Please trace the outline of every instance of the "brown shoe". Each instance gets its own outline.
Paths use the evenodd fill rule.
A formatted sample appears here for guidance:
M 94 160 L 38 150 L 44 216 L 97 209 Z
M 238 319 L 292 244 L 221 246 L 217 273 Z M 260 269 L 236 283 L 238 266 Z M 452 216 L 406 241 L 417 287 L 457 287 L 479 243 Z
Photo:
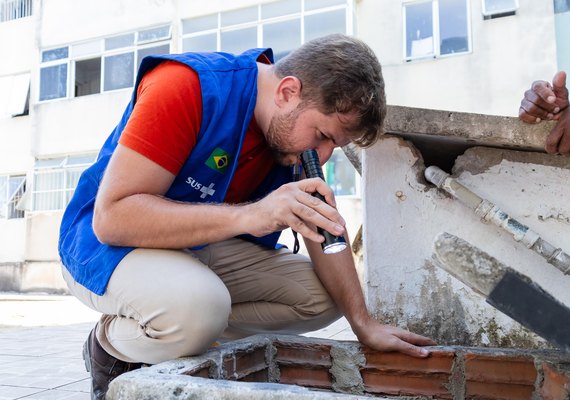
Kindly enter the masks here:
M 108 389 L 109 383 L 119 375 L 129 371 L 141 368 L 143 364 L 139 363 L 130 363 L 122 361 L 110 355 L 100 346 L 95 334 L 96 326 L 90 333 L 83 347 L 83 357 L 86 369 L 91 375 L 92 380 L 91 397 L 92 400 L 104 400 Z

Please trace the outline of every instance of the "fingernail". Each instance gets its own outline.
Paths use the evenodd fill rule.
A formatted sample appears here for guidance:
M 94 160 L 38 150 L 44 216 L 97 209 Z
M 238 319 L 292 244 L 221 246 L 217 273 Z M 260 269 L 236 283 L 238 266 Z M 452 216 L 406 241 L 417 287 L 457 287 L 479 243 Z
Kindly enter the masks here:
M 553 103 L 556 99 L 556 97 L 554 96 L 550 96 L 547 98 L 547 102 Z
M 420 352 L 422 356 L 427 356 L 429 355 L 429 351 L 425 349 L 421 349 Z
M 337 234 L 342 234 L 344 232 L 344 228 L 340 225 L 336 225 L 335 228 L 335 232 L 339 233 Z
M 542 120 L 540 118 L 536 118 L 536 123 L 538 123 Z
M 555 114 L 559 112 L 560 111 L 559 107 L 556 107 L 553 111 Z

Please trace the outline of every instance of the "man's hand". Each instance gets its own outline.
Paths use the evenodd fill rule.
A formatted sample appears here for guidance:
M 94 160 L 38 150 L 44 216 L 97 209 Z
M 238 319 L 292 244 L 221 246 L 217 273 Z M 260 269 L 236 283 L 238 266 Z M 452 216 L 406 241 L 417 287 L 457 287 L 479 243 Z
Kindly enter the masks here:
M 249 209 L 243 211 L 251 215 L 252 219 L 248 225 L 249 233 L 256 236 L 261 236 L 290 227 L 309 240 L 320 243 L 325 239 L 310 226 L 318 226 L 333 234 L 340 235 L 344 234 L 344 228 L 345 222 L 336 209 L 333 192 L 321 178 L 313 178 L 287 184 L 280 187 L 259 201 L 245 206 Z M 312 196 L 312 192 L 318 192 L 326 198 L 326 203 Z
M 387 325 L 383 325 L 371 318 L 366 325 L 359 328 L 356 334 L 360 342 L 376 350 L 383 351 L 397 351 L 415 357 L 424 358 L 430 355 L 429 351 L 418 346 L 436 345 L 434 341 L 428 338 L 397 327 Z
M 548 136 L 545 143 L 545 148 L 548 153 L 555 154 L 570 154 L 570 108 L 568 108 L 560 114 L 559 121 Z
M 566 87 L 566 73 L 562 71 L 556 73 L 553 79 L 552 86 L 549 82 L 543 81 L 537 81 L 533 82 L 531 88 L 525 92 L 519 110 L 519 117 L 522 121 L 533 124 L 545 120 L 558 120 L 560 117 L 560 112 L 566 109 L 569 105 L 568 94 L 568 90 Z

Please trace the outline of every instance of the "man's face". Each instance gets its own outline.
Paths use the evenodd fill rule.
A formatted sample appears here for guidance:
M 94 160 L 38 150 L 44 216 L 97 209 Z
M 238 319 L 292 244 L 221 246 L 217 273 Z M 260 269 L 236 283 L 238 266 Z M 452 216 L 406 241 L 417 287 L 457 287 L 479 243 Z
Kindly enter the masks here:
M 298 162 L 298 158 L 301 152 L 311 149 L 316 149 L 321 163 L 325 163 L 330 157 L 335 147 L 344 146 L 350 142 L 350 137 L 348 133 L 348 128 L 355 120 L 355 116 L 334 113 L 326 115 L 312 106 L 304 107 L 298 104 L 294 109 L 272 116 L 266 137 L 266 141 L 273 152 L 277 162 L 282 165 L 289 166 Z

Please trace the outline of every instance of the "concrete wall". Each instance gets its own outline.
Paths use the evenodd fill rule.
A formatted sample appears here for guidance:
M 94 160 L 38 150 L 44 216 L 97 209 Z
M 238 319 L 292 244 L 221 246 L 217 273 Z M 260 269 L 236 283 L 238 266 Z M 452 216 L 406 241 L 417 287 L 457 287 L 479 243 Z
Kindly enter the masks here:
M 357 2 L 356 16 L 357 20 L 357 36 L 369 43 L 383 64 L 388 104 L 425 108 L 471 112 L 498 115 L 517 115 L 519 102 L 525 89 L 536 79 L 551 79 L 556 71 L 556 51 L 554 25 L 553 3 L 549 0 L 519 0 L 520 7 L 515 16 L 484 20 L 481 11 L 481 1 L 470 1 L 470 12 L 472 52 L 435 59 L 416 60 L 408 62 L 403 61 L 403 29 L 402 2 L 389 0 Z
M 399 325 L 429 335 L 442 344 L 538 347 L 545 346 L 544 341 L 486 303 L 485 299 L 438 267 L 434 259 L 434 240 L 442 231 L 458 236 L 480 250 L 529 277 L 566 305 L 570 305 L 570 293 L 567 289 L 570 279 L 498 227 L 484 224 L 464 205 L 427 183 L 423 177 L 424 165 L 422 155 L 413 144 L 397 137 L 386 137 L 363 153 L 364 190 L 364 251 L 366 296 L 369 309 L 382 321 Z M 554 245 L 570 252 L 570 225 L 565 200 L 570 194 L 567 184 L 570 177 L 570 159 L 536 152 L 521 152 L 503 149 L 471 148 L 455 161 L 454 174 L 459 181 L 476 193 L 494 203 Z M 480 131 L 473 125 L 473 138 Z M 449 138 L 439 137 L 442 146 Z M 429 111 L 424 113 L 429 120 Z

